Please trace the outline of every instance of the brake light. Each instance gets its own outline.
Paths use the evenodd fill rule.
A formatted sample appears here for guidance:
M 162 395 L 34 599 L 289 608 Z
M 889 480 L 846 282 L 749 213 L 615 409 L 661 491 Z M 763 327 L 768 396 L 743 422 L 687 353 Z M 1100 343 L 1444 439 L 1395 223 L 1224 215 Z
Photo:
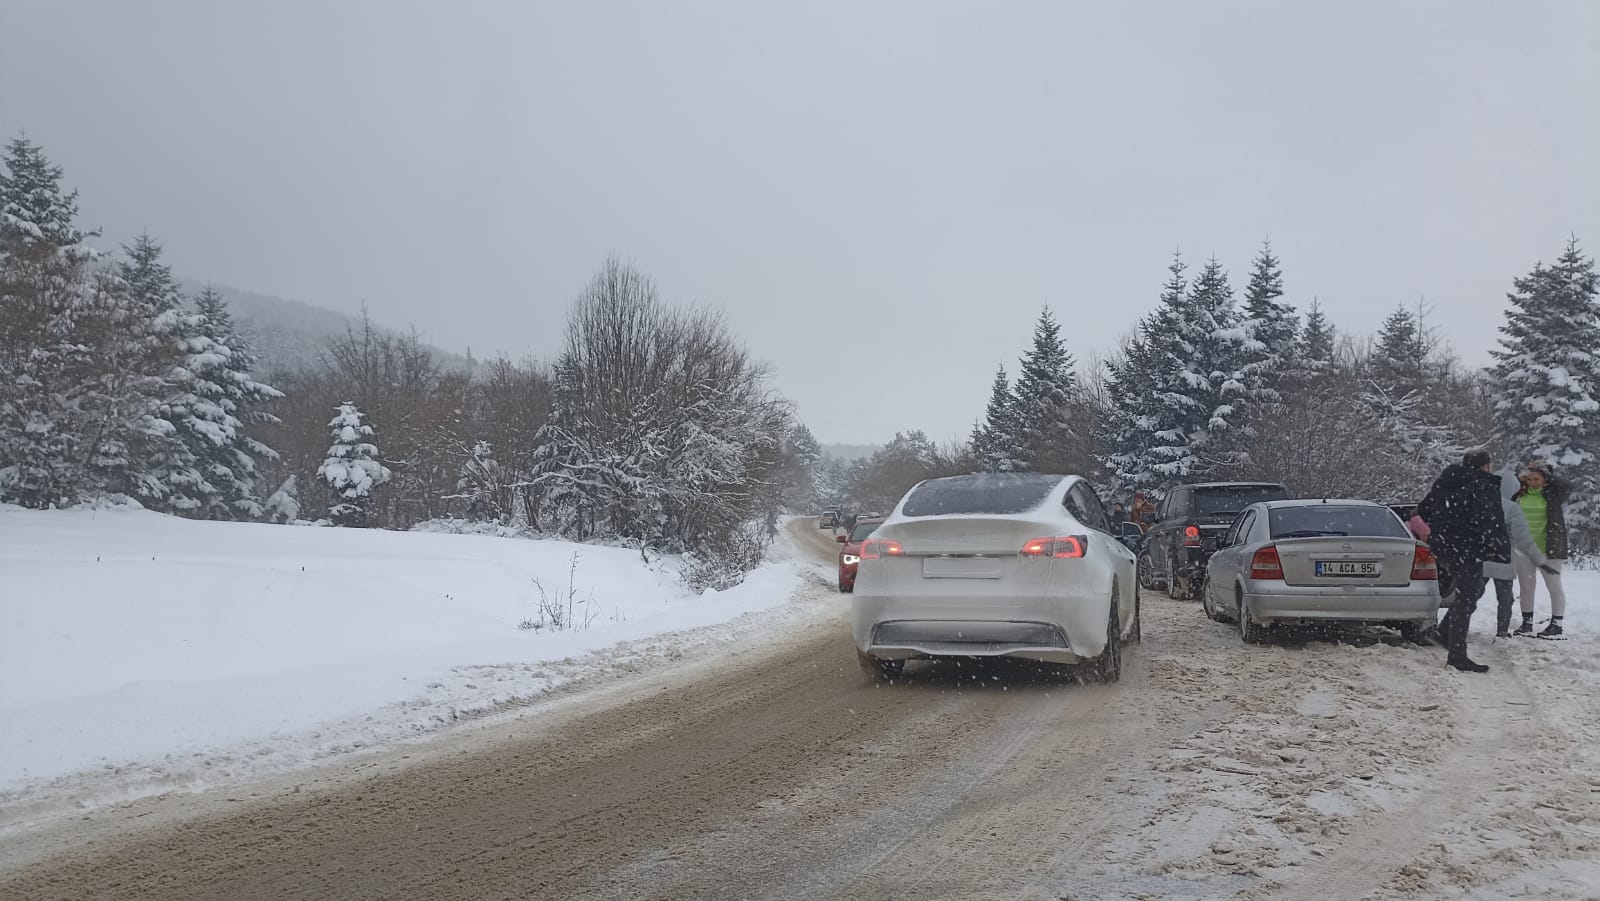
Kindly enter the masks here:
M 1024 556 L 1037 557 L 1050 557 L 1063 559 L 1072 558 L 1081 558 L 1085 556 L 1087 545 L 1087 536 L 1058 536 L 1032 539 L 1025 544 L 1020 553 Z
M 1197 547 L 1201 546 L 1201 531 L 1197 525 L 1188 525 L 1184 531 L 1184 547 Z
M 1427 547 L 1418 543 L 1414 552 L 1413 565 L 1410 577 L 1412 581 L 1438 581 L 1438 561 Z
M 1278 580 L 1283 578 L 1283 571 L 1279 554 L 1275 546 L 1269 545 L 1258 550 L 1251 559 L 1250 578 L 1257 580 Z
M 862 560 L 877 559 L 886 556 L 903 556 L 903 547 L 896 541 L 889 539 L 868 538 L 862 545 L 860 556 Z

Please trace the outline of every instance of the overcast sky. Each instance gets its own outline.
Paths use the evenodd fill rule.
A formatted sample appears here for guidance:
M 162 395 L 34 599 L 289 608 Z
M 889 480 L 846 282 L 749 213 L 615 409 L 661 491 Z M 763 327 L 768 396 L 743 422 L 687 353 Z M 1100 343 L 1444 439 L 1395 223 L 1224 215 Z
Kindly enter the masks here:
M 413 325 L 444 348 L 548 356 L 558 345 L 565 307 L 609 252 L 635 261 L 672 301 L 719 305 L 823 441 L 876 441 L 918 427 L 942 440 L 963 436 L 982 409 L 996 363 L 1014 367 L 1041 306 L 1054 308 L 1080 361 L 1112 346 L 1155 301 L 1174 247 L 1196 264 L 1215 253 L 1242 288 L 1250 259 L 1267 235 L 1283 261 L 1289 299 L 1303 306 L 1316 294 L 1339 325 L 1366 331 L 1398 304 L 1435 303 L 1444 332 L 1468 361 L 1486 359 L 1512 277 L 1559 253 L 1569 233 L 1600 251 L 1600 2 L 1275 3 L 906 3 L 296 2 L 6 0 L 0 7 L 0 137 L 26 130 L 79 187 L 84 221 L 119 242 L 147 228 L 183 275 L 354 312 L 364 299 L 381 322 Z

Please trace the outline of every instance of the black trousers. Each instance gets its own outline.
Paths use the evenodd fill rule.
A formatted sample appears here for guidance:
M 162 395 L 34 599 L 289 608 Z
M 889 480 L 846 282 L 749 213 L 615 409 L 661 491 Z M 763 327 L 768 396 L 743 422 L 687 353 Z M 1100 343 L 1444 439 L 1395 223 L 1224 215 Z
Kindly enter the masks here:
M 1448 570 L 1455 589 L 1455 598 L 1444 619 L 1441 627 L 1446 643 L 1449 661 L 1466 660 L 1467 637 L 1471 618 L 1486 588 L 1486 579 L 1483 573 L 1483 564 L 1481 560 L 1459 559 L 1441 554 L 1439 563 Z

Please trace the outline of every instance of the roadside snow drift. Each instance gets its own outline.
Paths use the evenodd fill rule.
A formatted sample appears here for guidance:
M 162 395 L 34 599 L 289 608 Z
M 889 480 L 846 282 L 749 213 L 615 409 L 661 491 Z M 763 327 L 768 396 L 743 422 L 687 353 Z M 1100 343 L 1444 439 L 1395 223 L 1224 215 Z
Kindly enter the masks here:
M 0 506 L 0 735 L 0 804 L 54 791 L 49 781 L 92 769 L 106 792 L 124 797 L 285 769 L 335 753 L 399 740 L 528 699 L 582 672 L 584 661 L 542 665 L 624 642 L 716 623 L 788 600 L 798 580 L 793 563 L 771 563 L 729 593 L 689 596 L 670 567 L 625 549 L 469 535 L 195 522 L 134 510 L 28 511 Z M 586 665 L 617 666 L 616 659 Z

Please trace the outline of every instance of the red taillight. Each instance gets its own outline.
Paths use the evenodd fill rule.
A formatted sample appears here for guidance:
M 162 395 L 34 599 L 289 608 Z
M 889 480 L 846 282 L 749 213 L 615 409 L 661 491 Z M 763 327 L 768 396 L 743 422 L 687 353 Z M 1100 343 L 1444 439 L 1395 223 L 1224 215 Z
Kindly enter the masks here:
M 886 539 L 869 538 L 862 545 L 860 556 L 862 560 L 873 559 L 879 559 L 885 556 L 902 556 L 904 552 L 902 547 L 897 541 Z
M 1438 564 L 1436 558 L 1426 546 L 1420 544 L 1415 547 L 1412 570 L 1410 577 L 1412 581 L 1438 581 Z
M 1269 545 L 1258 550 L 1253 556 L 1251 561 L 1250 578 L 1257 580 L 1279 580 L 1283 578 L 1283 571 L 1281 562 L 1276 546 Z
M 1058 536 L 1032 539 L 1025 544 L 1020 553 L 1024 556 L 1063 558 L 1081 558 L 1085 556 L 1087 545 L 1087 536 Z
M 1201 546 L 1201 531 L 1197 525 L 1188 525 L 1184 531 L 1184 547 L 1197 547 Z

